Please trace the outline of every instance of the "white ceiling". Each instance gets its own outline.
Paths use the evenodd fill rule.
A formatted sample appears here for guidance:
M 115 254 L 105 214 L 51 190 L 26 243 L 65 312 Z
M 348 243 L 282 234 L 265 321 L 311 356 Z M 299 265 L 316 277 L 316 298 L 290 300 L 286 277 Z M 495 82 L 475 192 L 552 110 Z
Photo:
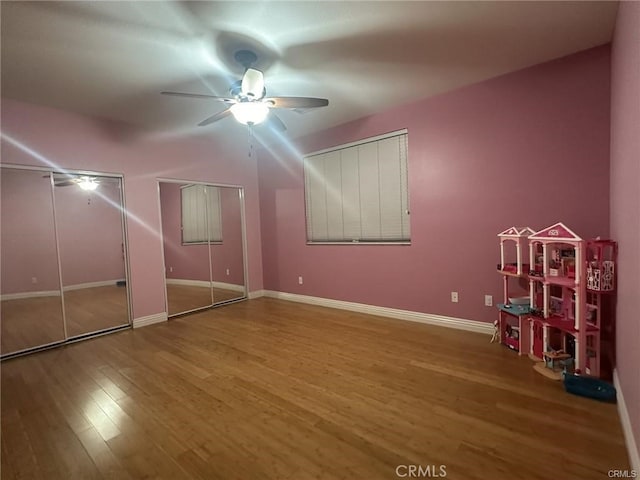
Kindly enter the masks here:
M 246 140 L 246 129 L 229 118 L 202 128 L 195 124 L 225 107 L 220 101 L 161 96 L 163 90 L 228 95 L 228 86 L 242 75 L 242 68 L 232 60 L 233 52 L 247 47 L 259 54 L 258 68 L 264 69 L 268 95 L 328 97 L 330 106 L 303 114 L 280 110 L 278 114 L 288 127 L 288 135 L 294 138 L 392 107 L 611 41 L 618 2 L 479 2 L 397 2 L 264 1 L 260 2 L 5 2 L 1 3 L 2 39 L 2 96 L 124 122 L 141 134 L 154 136 L 207 135 Z

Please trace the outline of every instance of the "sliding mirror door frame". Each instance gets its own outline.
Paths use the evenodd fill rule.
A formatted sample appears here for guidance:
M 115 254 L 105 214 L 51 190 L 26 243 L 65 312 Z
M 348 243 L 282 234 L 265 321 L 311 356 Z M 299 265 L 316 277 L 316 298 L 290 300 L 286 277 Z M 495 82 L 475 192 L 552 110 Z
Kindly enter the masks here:
M 60 284 L 60 300 L 61 304 L 64 338 L 59 341 L 30 347 L 7 353 L 2 352 L 1 359 L 6 359 L 90 338 L 132 327 L 132 312 L 130 278 L 130 267 L 126 218 L 125 191 L 124 178 L 123 174 L 110 173 L 82 170 L 69 170 L 65 169 L 0 163 L 2 169 L 33 171 L 38 172 L 49 177 L 49 184 L 52 207 L 52 219 L 55 235 L 55 258 L 57 265 L 57 277 Z M 65 294 L 63 285 L 59 226 L 59 213 L 56 207 L 55 184 L 55 175 L 67 176 L 70 180 L 75 178 L 86 177 L 99 177 L 117 178 L 119 182 L 119 198 L 120 204 L 113 207 L 119 210 L 122 240 L 122 252 L 124 264 L 127 322 L 120 325 L 78 335 L 69 336 L 65 307 Z
M 71 341 L 131 326 L 131 317 L 126 248 L 126 229 L 123 184 L 123 177 L 119 175 L 84 172 L 80 174 L 67 171 L 63 174 L 54 173 L 54 197 L 57 232 L 59 242 L 58 246 L 67 339 Z
M 247 298 L 247 290 L 246 272 L 244 268 L 246 252 L 243 233 L 242 190 L 236 187 L 230 187 L 216 186 L 218 196 L 221 225 L 224 237 L 222 242 L 211 242 L 210 247 L 212 261 L 211 268 L 214 305 L 220 305 Z
M 169 317 L 202 310 L 212 306 L 213 302 L 210 242 L 208 226 L 212 212 L 209 207 L 206 189 L 203 184 L 176 182 L 159 182 L 158 186 L 159 194 L 165 285 L 166 312 Z
M 47 171 L 14 167 L 9 165 L 2 165 L 0 172 L 2 183 L 1 189 L 2 251 L 1 269 L 2 283 L 0 314 L 2 344 L 0 350 L 2 358 L 19 355 L 24 352 L 51 347 L 63 343 L 66 338 L 58 253 L 58 245 L 51 173 Z
M 165 301 L 166 311 L 169 318 L 175 317 L 244 300 L 248 299 L 248 263 L 246 229 L 246 224 L 244 187 L 237 185 L 169 178 L 157 178 L 158 185 L 157 189 L 158 193 L 158 205 L 160 213 L 162 241 L 163 249 L 163 271 L 165 271 Z M 176 184 L 181 186 L 196 185 L 224 188 L 236 189 L 238 193 L 238 199 L 240 210 L 241 236 L 243 287 L 242 296 L 221 302 L 216 302 L 213 296 L 213 275 L 212 271 L 213 265 L 216 259 L 212 257 L 211 250 L 211 242 L 209 238 L 207 242 L 209 255 L 210 288 L 212 301 L 210 305 L 200 307 L 174 313 L 170 313 L 169 297 L 168 289 L 166 252 L 164 251 L 166 247 L 166 241 L 163 222 L 163 215 L 161 195 L 161 184 Z

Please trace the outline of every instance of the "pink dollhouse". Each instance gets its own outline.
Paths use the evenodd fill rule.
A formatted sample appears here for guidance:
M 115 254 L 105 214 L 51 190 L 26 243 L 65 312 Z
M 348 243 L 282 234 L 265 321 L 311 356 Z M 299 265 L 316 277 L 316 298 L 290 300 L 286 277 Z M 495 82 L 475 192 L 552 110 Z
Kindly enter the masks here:
M 522 354 L 527 354 L 538 363 L 533 368 L 551 378 L 561 379 L 561 373 L 556 367 L 569 367 L 580 373 L 597 377 L 602 376 L 601 366 L 604 354 L 610 364 L 613 358 L 614 320 L 611 297 L 615 289 L 615 267 L 617 252 L 616 242 L 608 240 L 584 240 L 561 222 L 536 232 L 528 231 L 528 264 L 522 251 L 524 230 L 513 227 L 500 234 L 501 256 L 500 272 L 503 276 L 505 303 L 498 305 L 501 342 Z M 528 278 L 529 288 L 526 307 L 522 305 L 522 300 L 511 296 L 507 277 Z M 509 239 L 516 243 L 516 263 L 512 265 L 505 261 L 505 244 Z M 517 335 L 512 335 L 515 328 Z

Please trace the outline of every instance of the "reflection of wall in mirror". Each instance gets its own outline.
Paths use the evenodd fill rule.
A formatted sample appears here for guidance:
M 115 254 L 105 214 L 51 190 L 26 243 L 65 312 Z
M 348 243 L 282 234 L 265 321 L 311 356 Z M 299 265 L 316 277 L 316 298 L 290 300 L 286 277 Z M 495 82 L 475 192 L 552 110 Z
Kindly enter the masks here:
M 1 230 L 0 244 L 2 272 L 1 281 L 3 295 L 32 292 L 42 292 L 59 290 L 59 281 L 53 219 L 53 210 L 49 178 L 43 178 L 44 172 L 9 169 L 3 168 L 1 175 Z
M 160 183 L 160 197 L 166 274 L 167 278 L 184 280 L 209 281 L 209 256 L 206 245 L 199 244 L 183 246 L 181 234 L 181 185 L 177 183 Z
M 123 250 L 123 241 L 120 205 L 120 190 L 118 184 L 112 181 L 103 181 L 95 191 L 89 192 L 75 186 L 55 187 L 56 214 L 59 235 L 63 285 L 67 287 L 95 282 L 114 282 L 125 279 L 125 266 Z
M 2 170 L 2 294 L 10 294 L 59 290 L 59 281 L 53 221 L 53 212 L 49 179 L 43 171 Z M 73 185 L 55 188 L 56 212 L 64 286 L 87 284 L 95 282 L 114 282 L 125 279 L 121 215 L 121 211 L 112 204 L 120 205 L 120 192 L 114 183 L 104 183 L 94 192 L 89 193 Z
M 242 224 L 239 193 L 238 188 L 221 188 L 222 222 L 223 240 L 222 244 L 212 246 L 212 266 L 213 280 L 218 282 L 229 283 L 236 285 L 244 285 L 243 259 L 242 238 Z M 229 275 L 225 274 L 228 268 Z
M 182 245 L 181 232 L 181 216 L 180 183 L 160 183 L 160 196 L 166 273 L 167 279 L 209 281 L 209 271 L 207 245 Z M 221 245 L 212 245 L 212 272 L 214 281 L 239 285 L 244 285 L 244 280 L 240 202 L 237 188 L 221 188 L 222 216 L 222 227 L 223 241 Z M 225 274 L 228 268 L 229 275 Z

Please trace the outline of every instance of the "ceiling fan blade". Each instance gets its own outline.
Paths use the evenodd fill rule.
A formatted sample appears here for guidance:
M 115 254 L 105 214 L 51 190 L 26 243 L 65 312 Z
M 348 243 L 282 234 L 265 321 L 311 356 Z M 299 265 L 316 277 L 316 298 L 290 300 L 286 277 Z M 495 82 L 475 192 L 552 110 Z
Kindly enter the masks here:
M 211 116 L 204 120 L 199 123 L 198 122 L 198 126 L 205 126 L 220 120 L 230 115 L 231 114 L 231 110 L 230 109 L 226 109 Z
M 265 86 L 263 73 L 259 70 L 251 68 L 248 68 L 243 76 L 241 90 L 243 95 L 252 99 L 259 99 L 263 97 L 265 92 Z
M 229 103 L 235 103 L 235 100 L 231 98 L 211 95 L 205 94 L 196 94 L 179 92 L 163 91 L 160 93 L 164 95 L 185 97 L 192 98 L 197 98 L 212 99 Z
M 284 108 L 293 109 L 314 108 L 327 106 L 329 103 L 328 99 L 308 97 L 267 97 L 263 101 L 273 108 Z
M 54 180 L 54 186 L 64 186 L 75 185 L 80 181 L 80 177 L 78 175 L 69 173 L 64 173 L 52 172 L 53 182 Z

